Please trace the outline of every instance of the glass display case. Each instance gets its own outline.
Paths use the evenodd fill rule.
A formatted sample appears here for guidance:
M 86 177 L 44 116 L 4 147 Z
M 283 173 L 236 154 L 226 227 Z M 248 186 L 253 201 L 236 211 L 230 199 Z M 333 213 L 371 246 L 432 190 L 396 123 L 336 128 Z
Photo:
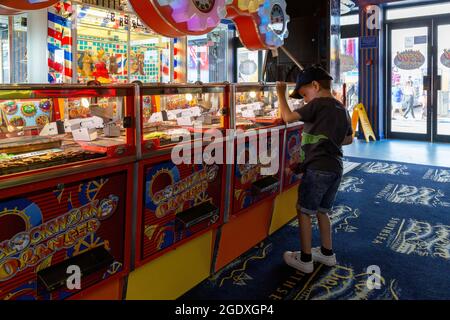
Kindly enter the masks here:
M 29 85 L 27 86 L 0 86 L 0 177 L 16 173 L 20 173 L 83 161 L 116 157 L 121 157 L 134 154 L 135 147 L 132 117 L 134 110 L 134 85 L 125 85 L 106 87 L 55 85 L 47 86 Z
M 234 106 L 235 110 L 235 128 L 245 130 L 265 128 L 283 124 L 278 106 L 278 97 L 275 84 L 246 83 L 234 85 L 234 92 L 235 102 Z
M 191 137 L 196 133 L 204 132 L 210 129 L 216 129 L 220 130 L 227 129 L 229 125 L 228 108 L 229 110 L 229 86 L 225 84 L 187 85 L 173 85 L 166 84 L 162 85 L 145 85 L 142 89 L 142 112 L 143 126 L 142 130 L 144 147 L 144 151 L 170 147 L 184 139 Z

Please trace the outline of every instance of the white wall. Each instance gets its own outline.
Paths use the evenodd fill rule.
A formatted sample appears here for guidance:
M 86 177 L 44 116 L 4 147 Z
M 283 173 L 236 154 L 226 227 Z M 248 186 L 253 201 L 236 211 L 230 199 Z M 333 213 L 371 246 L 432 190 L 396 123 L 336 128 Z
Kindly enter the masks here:
M 48 55 L 47 46 L 47 35 L 48 31 L 47 14 L 47 8 L 42 10 L 32 11 L 28 12 L 27 26 L 28 30 L 27 33 L 28 39 L 27 37 L 28 77 L 29 83 L 48 83 L 48 64 L 47 59 Z

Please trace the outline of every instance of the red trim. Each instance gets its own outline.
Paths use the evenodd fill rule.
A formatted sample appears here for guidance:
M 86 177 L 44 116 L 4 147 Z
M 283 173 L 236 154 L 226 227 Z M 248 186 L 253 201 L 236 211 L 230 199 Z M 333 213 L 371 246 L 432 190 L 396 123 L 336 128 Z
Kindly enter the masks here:
M 2 6 L 1 4 L 0 6 L 0 15 L 16 15 L 21 13 L 23 12 L 15 10 Z
M 244 16 L 240 16 L 233 19 L 239 32 L 240 38 L 242 42 L 248 49 L 253 50 L 264 50 L 268 48 L 262 40 L 259 32 L 258 27 L 253 17 Z
M 9 8 L 16 10 L 37 10 L 49 7 L 57 3 L 60 0 L 46 0 L 35 3 L 30 3 L 30 1 L 28 0 L 2 0 L 2 5 Z
M 59 100 L 57 99 L 52 99 L 53 103 L 53 107 L 54 121 L 61 120 L 61 116 L 60 109 Z
M 158 9 L 153 1 L 147 0 L 130 0 L 130 4 L 131 4 L 134 10 L 138 15 L 141 20 L 153 30 L 157 33 L 165 36 L 174 38 L 177 37 L 182 37 L 186 35 L 176 30 L 173 26 L 169 24 L 167 20 L 164 20 L 160 14 Z

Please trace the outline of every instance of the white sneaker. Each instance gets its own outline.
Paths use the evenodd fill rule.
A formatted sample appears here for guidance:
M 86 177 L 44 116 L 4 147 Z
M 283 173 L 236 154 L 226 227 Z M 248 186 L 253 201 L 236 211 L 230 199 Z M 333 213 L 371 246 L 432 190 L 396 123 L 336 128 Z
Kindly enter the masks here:
M 323 264 L 327 266 L 332 267 L 336 265 L 337 263 L 336 259 L 336 255 L 333 253 L 334 254 L 330 256 L 326 256 L 322 254 L 320 246 L 315 248 L 312 248 L 312 260 Z
M 312 273 L 314 269 L 313 261 L 308 262 L 304 262 L 300 260 L 300 252 L 298 251 L 294 252 L 288 251 L 286 251 L 283 256 L 285 263 L 294 268 L 305 273 Z

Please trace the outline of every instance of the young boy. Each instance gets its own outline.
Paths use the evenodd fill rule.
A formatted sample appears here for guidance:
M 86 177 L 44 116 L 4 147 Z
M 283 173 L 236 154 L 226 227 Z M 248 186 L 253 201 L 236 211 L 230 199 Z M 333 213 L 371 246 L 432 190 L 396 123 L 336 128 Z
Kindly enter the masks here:
M 331 83 L 333 79 L 328 72 L 317 65 L 304 70 L 299 74 L 296 87 L 290 98 L 304 99 L 305 106 L 292 112 L 287 104 L 285 83 L 277 83 L 277 90 L 282 118 L 286 122 L 302 121 L 305 123 L 302 139 L 302 148 L 301 155 L 302 161 L 301 170 L 303 177 L 298 192 L 297 208 L 300 230 L 301 251 L 297 252 L 284 252 L 284 259 L 287 264 L 305 273 L 313 272 L 313 260 L 333 267 L 336 263 L 336 257 L 332 249 L 331 223 L 328 215 L 332 208 L 343 174 L 343 156 L 342 145 L 352 144 L 353 138 L 350 116 L 344 106 L 332 96 Z M 320 232 L 322 248 L 312 248 L 312 228 L 311 219 L 312 215 L 317 215 Z

